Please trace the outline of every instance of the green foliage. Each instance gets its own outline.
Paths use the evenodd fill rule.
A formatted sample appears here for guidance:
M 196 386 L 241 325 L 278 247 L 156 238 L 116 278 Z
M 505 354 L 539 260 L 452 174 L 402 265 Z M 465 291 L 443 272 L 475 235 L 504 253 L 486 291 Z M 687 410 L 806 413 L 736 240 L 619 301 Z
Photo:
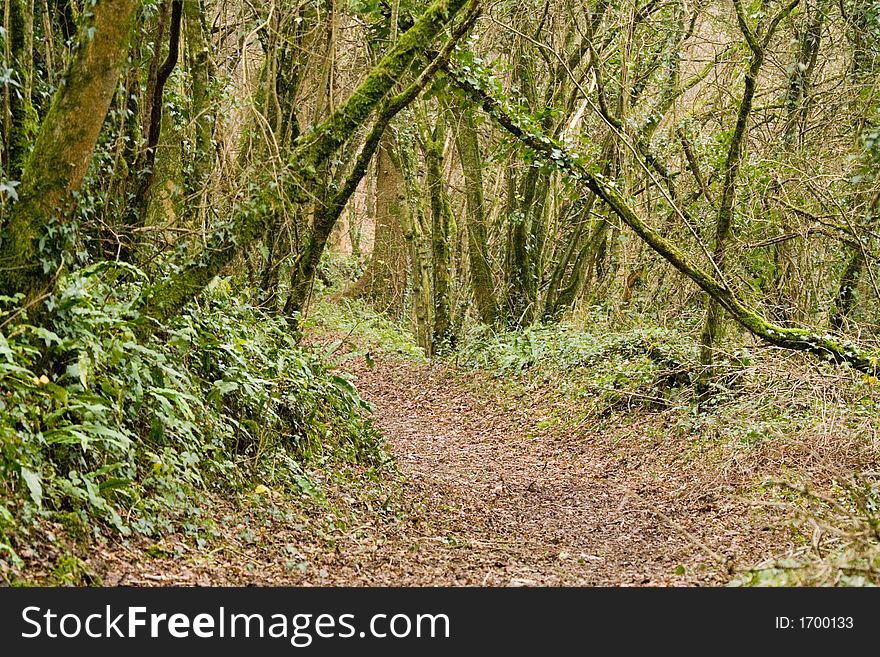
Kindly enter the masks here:
M 621 333 L 616 332 L 588 333 L 575 326 L 564 324 L 533 325 L 521 330 L 496 332 L 484 326 L 475 327 L 466 336 L 455 358 L 457 364 L 464 367 L 491 370 L 499 375 L 518 374 L 535 366 L 565 370 L 593 365 L 613 354 L 628 356 L 648 352 L 652 349 L 667 349 L 673 351 L 684 351 L 680 345 L 685 341 L 674 331 L 660 328 L 646 329 L 634 329 Z M 689 354 L 685 351 L 680 355 L 685 359 Z
M 424 352 L 417 344 L 411 332 L 406 328 L 396 323 L 383 314 L 374 310 L 366 301 L 359 299 L 336 299 L 325 298 L 316 300 L 315 304 L 304 323 L 305 327 L 319 327 L 324 331 L 339 335 L 345 339 L 354 338 L 356 342 L 366 348 L 391 353 L 421 362 L 426 360 Z
M 319 294 L 329 289 L 342 290 L 355 281 L 363 274 L 366 264 L 365 258 L 359 256 L 340 254 L 326 248 L 321 255 L 320 263 L 314 285 L 314 292 Z
M 7 310 L 0 317 L 0 538 L 26 531 L 37 519 L 48 516 L 99 520 L 93 531 L 109 526 L 120 532 L 158 532 L 180 525 L 189 530 L 197 529 L 197 496 L 206 490 L 241 486 L 254 479 L 294 491 L 315 493 L 307 468 L 337 458 L 374 467 L 384 462 L 377 434 L 362 417 L 366 406 L 350 381 L 335 373 L 322 357 L 298 346 L 284 321 L 268 317 L 232 296 L 223 281 L 209 289 L 198 306 L 144 344 L 137 339 L 136 326 L 140 271 L 128 266 L 105 262 L 68 277 L 48 302 L 55 321 L 52 327 L 12 321 Z M 0 559 L 14 559 L 9 541 Z
M 560 385 L 567 396 L 584 399 L 586 413 L 605 412 L 623 402 L 628 409 L 634 405 L 650 408 L 668 406 L 671 391 L 691 381 L 687 363 L 696 363 L 696 346 L 676 331 L 661 328 L 649 329 L 636 328 L 623 332 L 586 332 L 570 324 L 532 325 L 519 331 L 494 332 L 483 326 L 474 328 L 465 337 L 454 359 L 457 365 L 468 368 L 488 370 L 498 377 L 529 375 L 540 380 L 553 380 Z
M 880 163 L 880 107 L 877 107 L 872 114 L 871 120 L 864 130 L 861 136 L 864 152 L 864 163 L 862 167 L 862 171 L 852 178 L 852 183 L 860 183 L 864 181 L 875 181 L 877 174 L 878 163 Z
M 60 586 L 80 586 L 90 583 L 91 578 L 88 568 L 84 562 L 74 555 L 67 554 L 61 556 L 58 560 L 53 571 L 54 584 Z

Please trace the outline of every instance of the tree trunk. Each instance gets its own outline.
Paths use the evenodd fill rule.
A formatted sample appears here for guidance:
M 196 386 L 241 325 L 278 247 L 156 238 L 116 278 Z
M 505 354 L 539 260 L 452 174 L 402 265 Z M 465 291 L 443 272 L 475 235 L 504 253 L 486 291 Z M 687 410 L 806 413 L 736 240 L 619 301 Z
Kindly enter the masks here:
M 417 343 L 424 349 L 427 355 L 432 355 L 432 327 L 431 250 L 425 216 L 424 199 L 420 191 L 415 159 L 416 155 L 411 138 L 407 139 L 398 138 L 400 161 L 406 185 L 406 197 L 408 201 L 408 211 L 401 214 L 403 234 L 407 244 L 411 276 L 412 302 Z
M 6 177 L 13 180 L 20 180 L 25 166 L 29 147 L 38 131 L 39 118 L 32 102 L 33 78 L 33 60 L 34 9 L 33 0 L 6 0 L 6 57 L 16 74 L 19 84 L 17 89 L 10 84 L 4 85 L 4 103 L 6 107 L 3 162 Z
M 748 132 L 748 126 L 758 82 L 758 76 L 764 60 L 765 48 L 782 18 L 793 10 L 796 2 L 778 12 L 770 22 L 760 42 L 749 26 L 740 0 L 734 0 L 738 23 L 751 51 L 749 67 L 745 75 L 743 96 L 739 106 L 736 123 L 723 168 L 722 192 L 717 215 L 713 259 L 717 272 L 723 277 L 726 273 L 729 244 L 733 226 L 735 193 Z M 723 309 L 716 299 L 709 297 L 701 337 L 701 362 L 706 370 L 706 376 L 711 376 L 714 357 L 714 349 L 723 328 Z
M 156 180 L 156 152 L 163 133 L 164 93 L 165 87 L 178 61 L 179 55 L 183 8 L 183 0 L 171 0 L 165 4 L 160 12 L 156 38 L 154 46 L 155 50 L 150 70 L 142 128 L 143 145 L 135 162 L 131 183 L 132 192 L 125 216 L 125 224 L 128 229 L 147 224 L 153 186 Z M 164 60 L 160 59 L 163 47 L 163 39 L 166 28 L 168 32 L 168 51 Z
M 49 290 L 55 276 L 64 264 L 65 251 L 72 233 L 68 217 L 75 204 L 75 193 L 79 190 L 89 166 L 97 139 L 115 93 L 133 19 L 139 4 L 138 0 L 100 0 L 93 6 L 91 19 L 82 29 L 79 48 L 72 59 L 63 84 L 56 93 L 27 162 L 18 192 L 19 199 L 12 208 L 0 244 L 0 294 L 11 296 L 18 293 L 24 294 L 26 303 L 33 302 Z M 46 240 L 49 230 L 54 238 Z
M 346 296 L 367 298 L 380 310 L 398 319 L 402 316 L 407 276 L 406 255 L 403 226 L 408 219 L 403 215 L 409 212 L 406 197 L 406 186 L 397 151 L 396 136 L 393 130 L 386 129 L 379 146 L 377 158 L 376 202 L 376 218 L 374 244 L 367 268 L 359 280 L 346 291 Z
M 469 263 L 471 284 L 480 320 L 487 325 L 495 325 L 499 318 L 493 279 L 488 260 L 488 242 L 485 213 L 481 154 L 473 107 L 464 101 L 457 104 L 460 121 L 456 136 L 456 141 L 464 178 L 466 202 Z
M 848 249 L 849 256 L 840 277 L 837 294 L 830 315 L 830 324 L 837 330 L 842 329 L 854 306 L 860 273 L 865 264 L 865 259 L 862 250 L 856 247 Z
M 192 85 L 191 94 L 191 113 L 195 126 L 195 135 L 192 158 L 193 162 L 191 173 L 186 180 L 187 197 L 198 199 L 209 177 L 214 159 L 213 134 L 215 113 L 218 108 L 212 96 L 211 81 L 214 73 L 211 58 L 210 44 L 207 38 L 204 22 L 204 15 L 201 0 L 184 0 L 183 15 L 185 23 L 186 49 L 189 60 L 189 71 Z
M 431 239 L 434 324 L 432 334 L 432 354 L 441 355 L 455 349 L 455 336 L 453 331 L 451 301 L 452 285 L 452 268 L 450 248 L 454 241 L 454 219 L 449 203 L 443 172 L 443 152 L 445 144 L 445 118 L 442 114 L 438 117 L 433 131 L 426 140 L 425 156 L 426 164 L 426 181 L 431 204 Z
M 814 14 L 807 24 L 798 46 L 797 54 L 790 70 L 785 100 L 785 104 L 787 116 L 783 139 L 785 145 L 788 151 L 797 147 L 802 131 L 802 125 L 808 111 L 807 100 L 807 93 L 817 61 L 822 30 L 826 16 L 825 2 L 820 0 Z

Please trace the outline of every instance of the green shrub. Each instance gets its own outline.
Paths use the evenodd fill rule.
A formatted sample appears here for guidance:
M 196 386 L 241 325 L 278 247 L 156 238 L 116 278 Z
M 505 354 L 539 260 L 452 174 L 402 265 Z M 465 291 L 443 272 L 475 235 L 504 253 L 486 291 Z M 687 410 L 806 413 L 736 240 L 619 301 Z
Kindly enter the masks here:
M 696 360 L 695 345 L 677 332 L 666 329 L 633 329 L 623 332 L 590 333 L 568 324 L 533 325 L 516 331 L 495 332 L 485 327 L 476 327 L 466 334 L 453 358 L 457 365 L 469 369 L 483 369 L 498 377 L 523 377 L 537 383 L 555 381 L 564 396 L 581 401 L 581 407 L 585 415 L 604 414 L 617 407 L 663 408 L 673 404 L 688 404 L 687 398 L 677 399 L 679 389 L 690 383 Z
M 138 340 L 136 303 L 144 275 L 129 266 L 106 263 L 69 276 L 47 302 L 54 320 L 52 327 L 32 324 L 12 315 L 16 300 L 0 298 L 0 555 L 0 559 L 17 560 L 8 537 L 27 530 L 39 517 L 76 514 L 93 522 L 94 532 L 109 526 L 120 532 L 157 532 L 177 526 L 193 529 L 199 506 L 195 500 L 203 490 L 236 488 L 254 479 L 299 492 L 315 492 L 306 468 L 335 458 L 377 467 L 384 462 L 377 434 L 362 414 L 368 407 L 349 380 L 335 373 L 322 356 L 299 346 L 285 323 L 237 300 L 222 280 L 210 288 L 195 306 L 167 329 L 146 341 Z

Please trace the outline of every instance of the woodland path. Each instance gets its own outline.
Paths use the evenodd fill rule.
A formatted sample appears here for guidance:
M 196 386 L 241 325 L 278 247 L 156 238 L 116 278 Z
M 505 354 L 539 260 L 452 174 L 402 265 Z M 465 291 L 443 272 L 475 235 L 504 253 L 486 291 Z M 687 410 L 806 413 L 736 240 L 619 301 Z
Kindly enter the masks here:
M 358 360 L 353 366 L 361 394 L 375 406 L 374 421 L 383 432 L 403 478 L 399 492 L 401 513 L 382 512 L 374 501 L 357 501 L 344 492 L 340 495 L 359 510 L 360 524 L 337 532 L 330 543 L 316 539 L 299 520 L 249 512 L 229 503 L 220 524 L 229 530 L 218 548 L 206 551 L 171 543 L 177 557 L 144 558 L 143 549 L 128 548 L 128 557 L 109 547 L 103 551 L 107 584 L 438 585 L 718 585 L 729 581 L 732 573 L 752 566 L 777 536 L 714 470 L 700 471 L 699 458 L 684 464 L 676 454 L 662 458 L 664 439 L 629 450 L 619 441 L 592 435 L 589 426 L 574 431 L 539 429 L 544 414 L 555 411 L 536 395 L 519 401 L 495 396 L 478 376 L 455 374 L 441 366 L 386 359 L 369 370 Z

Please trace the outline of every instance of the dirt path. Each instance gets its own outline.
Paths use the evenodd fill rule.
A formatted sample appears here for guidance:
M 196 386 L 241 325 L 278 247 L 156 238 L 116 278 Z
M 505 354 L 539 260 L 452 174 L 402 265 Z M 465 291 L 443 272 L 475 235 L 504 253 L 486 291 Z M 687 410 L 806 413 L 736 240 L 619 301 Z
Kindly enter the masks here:
M 424 547 L 412 557 L 413 582 L 503 585 L 633 585 L 727 581 L 731 569 L 751 564 L 750 521 L 735 500 L 717 503 L 718 485 L 700 495 L 687 494 L 695 487 L 689 472 L 677 480 L 668 473 L 639 472 L 641 465 L 619 458 L 607 443 L 593 440 L 587 428 L 574 433 L 537 429 L 547 409 L 541 402 L 506 409 L 471 392 L 438 369 L 398 363 L 360 374 L 359 385 L 363 395 L 376 405 L 376 419 L 409 482 L 409 495 L 423 501 L 434 531 L 425 537 Z
M 575 431 L 541 429 L 543 414 L 555 410 L 539 399 L 501 403 L 481 388 L 479 377 L 464 381 L 439 367 L 389 360 L 370 370 L 356 363 L 357 384 L 363 396 L 375 405 L 375 422 L 383 432 L 404 479 L 400 490 L 405 513 L 386 513 L 372 500 L 350 500 L 364 522 L 340 531 L 329 540 L 317 540 L 297 518 L 255 513 L 229 505 L 221 523 L 229 529 L 228 544 L 207 553 L 187 547 L 185 541 L 169 547 L 177 556 L 145 558 L 142 549 L 130 548 L 128 557 L 109 547 L 103 551 L 105 580 L 109 584 L 188 584 L 485 585 L 655 585 L 722 584 L 736 571 L 753 565 L 776 537 L 735 495 L 735 489 L 713 468 L 700 470 L 699 459 L 682 460 L 683 446 L 664 447 L 664 436 L 622 442 L 626 427 L 613 439 L 593 434 L 588 426 Z

